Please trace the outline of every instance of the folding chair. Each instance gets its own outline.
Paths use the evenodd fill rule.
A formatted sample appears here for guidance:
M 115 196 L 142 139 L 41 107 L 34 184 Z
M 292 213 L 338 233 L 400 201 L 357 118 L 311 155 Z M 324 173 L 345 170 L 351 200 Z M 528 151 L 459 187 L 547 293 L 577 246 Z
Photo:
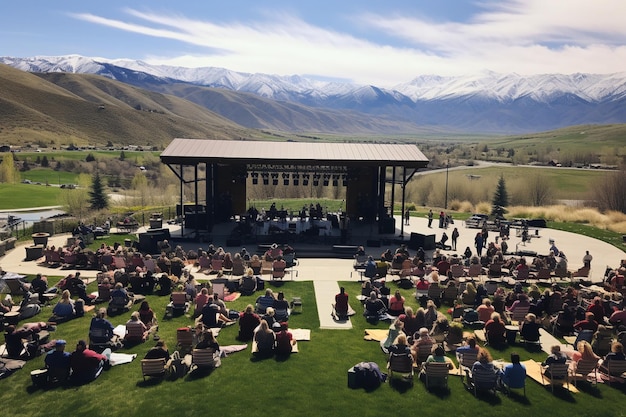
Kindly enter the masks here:
M 413 381 L 414 372 L 413 369 L 413 359 L 411 355 L 407 353 L 402 354 L 390 353 L 387 368 L 389 370 L 389 374 L 390 378 L 400 378 L 404 381 L 409 381 L 412 385 Z
M 142 375 L 144 382 L 147 377 L 163 378 L 167 375 L 166 362 L 166 358 L 160 358 L 158 359 L 142 359 L 141 362 Z
M 564 382 L 567 384 L 567 388 L 569 389 L 569 365 L 566 363 L 551 363 L 548 367 L 542 368 L 541 372 L 542 378 L 542 384 L 546 378 L 550 382 L 551 391 L 554 392 L 554 388 L 555 382 L 562 386 Z
M 577 385 L 577 380 L 580 379 L 587 381 L 589 381 L 589 375 L 593 373 L 592 382 L 595 386 L 597 383 L 597 379 L 598 359 L 581 359 L 578 361 L 572 361 L 570 368 L 570 376 L 573 380 L 576 387 Z
M 424 362 L 422 370 L 424 377 L 424 381 L 427 390 L 430 389 L 431 384 L 435 382 L 443 382 L 443 387 L 448 388 L 449 363 L 433 362 Z

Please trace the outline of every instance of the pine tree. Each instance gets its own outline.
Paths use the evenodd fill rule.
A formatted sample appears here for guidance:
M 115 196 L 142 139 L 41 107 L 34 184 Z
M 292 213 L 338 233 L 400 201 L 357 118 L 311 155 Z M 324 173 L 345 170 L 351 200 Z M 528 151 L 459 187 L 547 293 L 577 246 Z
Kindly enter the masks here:
M 496 189 L 494 195 L 492 203 L 492 215 L 493 215 L 499 218 L 502 218 L 505 211 L 504 207 L 508 206 L 508 193 L 506 189 L 505 181 L 503 175 L 501 175 Z
M 93 178 L 92 187 L 89 192 L 90 202 L 90 207 L 95 210 L 99 210 L 108 208 L 109 204 L 108 198 L 105 192 L 104 186 L 100 177 L 99 173 L 96 173 Z

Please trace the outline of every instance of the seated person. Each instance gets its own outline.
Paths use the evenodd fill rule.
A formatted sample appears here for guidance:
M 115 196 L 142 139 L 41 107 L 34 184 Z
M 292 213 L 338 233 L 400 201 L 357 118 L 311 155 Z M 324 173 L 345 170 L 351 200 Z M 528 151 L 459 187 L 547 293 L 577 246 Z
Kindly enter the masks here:
M 106 319 L 106 309 L 101 307 L 91 321 L 89 332 L 90 344 L 99 346 L 100 347 L 115 347 L 118 343 L 118 336 L 114 334 L 114 327 L 110 321 Z
M 30 328 L 24 326 L 17 328 L 13 325 L 8 325 L 5 329 L 5 346 L 8 357 L 15 359 L 27 360 L 35 357 L 39 346 L 39 339 L 37 333 Z
M 551 348 L 551 353 L 541 365 L 548 368 L 553 364 L 564 364 L 568 360 L 567 356 L 563 353 L 561 351 L 560 345 L 553 345 Z
M 142 302 L 138 310 L 140 317 L 140 319 L 144 324 L 148 330 L 153 331 L 158 330 L 158 322 L 154 312 L 149 305 L 148 301 L 142 301 Z
M 457 358 L 459 358 L 464 354 L 468 352 L 472 352 L 476 354 L 477 356 L 479 348 L 476 344 L 476 340 L 474 336 L 470 336 L 462 343 L 464 344 L 456 349 L 456 354 Z M 460 363 L 460 358 L 459 361 Z
M 275 312 L 275 315 L 278 321 L 288 321 L 290 312 L 289 307 L 289 302 L 285 299 L 284 294 L 281 290 L 277 296 L 277 297 L 274 301 L 272 306 Z
M 407 335 L 402 332 L 398 334 L 398 335 L 391 346 L 389 348 L 389 353 L 400 354 L 411 354 L 411 350 L 408 344 Z
M 31 283 L 31 287 L 30 291 L 34 293 L 38 294 L 40 304 L 46 302 L 46 294 L 56 294 L 58 289 L 55 287 L 48 289 L 48 285 L 47 278 L 40 273 L 38 273 Z
M 524 365 L 520 363 L 520 356 L 514 351 L 511 355 L 511 361 L 512 363 L 505 366 L 500 378 L 501 383 L 503 387 L 517 389 L 525 387 L 526 369 Z
M 271 330 L 272 329 L 276 328 L 273 326 L 277 326 L 278 330 L 280 327 L 280 322 L 276 319 L 275 315 L 275 311 L 273 307 L 268 307 L 266 310 L 266 314 L 261 317 L 261 321 L 265 320 L 267 322 L 268 326 Z
M 452 369 L 452 364 L 450 360 L 446 357 L 444 348 L 438 344 L 433 348 L 433 353 L 429 355 L 425 361 L 425 363 L 447 363 L 448 369 Z M 440 385 L 444 383 L 442 378 L 436 378 L 440 381 L 432 381 Z M 425 375 L 425 367 L 423 366 L 419 376 Z
M 281 325 L 281 329 L 276 335 L 276 346 L 275 351 L 277 355 L 290 355 L 296 342 L 293 338 L 292 333 L 288 331 L 288 324 L 284 321 Z
M 210 297 L 209 302 L 204 306 L 202 310 L 200 319 L 204 326 L 208 328 L 218 328 L 223 327 L 227 323 L 233 322 L 229 318 L 220 313 L 218 305 L 214 303 L 212 297 Z
M 213 333 L 210 329 L 204 328 L 204 329 L 198 338 L 198 342 L 195 347 L 195 349 L 212 349 L 215 353 L 219 352 L 220 348 L 218 343 Z
M 473 383 L 474 378 L 477 374 L 486 375 L 492 375 L 496 376 L 502 372 L 494 366 L 492 357 L 488 350 L 483 348 L 479 348 L 477 359 L 475 363 L 471 366 L 471 371 L 466 371 L 470 383 Z
M 506 342 L 506 330 L 505 325 L 502 321 L 499 313 L 493 312 L 491 318 L 485 325 L 484 329 L 486 338 L 490 346 L 498 348 L 504 346 Z
M 276 335 L 275 333 L 265 320 L 261 320 L 260 324 L 254 334 L 254 341 L 256 342 L 256 346 L 257 350 L 254 352 L 255 356 L 269 356 L 273 355 L 276 341 Z
M 131 315 L 130 319 L 126 323 L 126 334 L 124 338 L 124 342 L 131 343 L 142 343 L 147 339 L 148 335 L 148 330 L 145 325 L 140 319 L 139 312 L 135 311 Z
M 239 324 L 239 332 L 237 338 L 237 340 L 246 342 L 252 340 L 254 335 L 254 331 L 260 323 L 260 319 L 258 315 L 254 312 L 254 307 L 250 304 L 248 304 L 244 311 L 240 313 Z
M 525 320 L 520 324 L 520 334 L 522 339 L 529 342 L 538 342 L 540 339 L 540 325 L 537 321 L 536 314 L 530 313 L 525 316 Z
M 101 354 L 87 348 L 87 344 L 84 340 L 80 340 L 77 344 L 76 349 L 71 355 L 70 357 L 71 379 L 77 383 L 87 383 L 96 379 L 101 373 L 108 361 L 108 356 L 111 352 L 108 348 Z
M 486 323 L 491 319 L 491 315 L 495 312 L 495 308 L 493 307 L 490 298 L 483 298 L 482 303 L 476 309 L 478 315 L 478 319 Z
M 396 290 L 393 296 L 389 300 L 389 309 L 388 311 L 390 315 L 397 316 L 404 314 L 404 307 L 405 299 L 401 294 L 400 290 Z
M 69 290 L 64 290 L 61 295 L 61 299 L 57 303 L 53 309 L 53 313 L 52 317 L 48 320 L 49 322 L 58 323 L 64 322 L 72 319 L 76 316 L 75 312 L 74 303 L 71 297 Z
M 421 328 L 417 333 L 413 335 L 413 343 L 411 347 L 411 351 L 414 358 L 414 363 L 420 364 L 420 351 L 427 351 L 430 353 L 432 347 L 435 343 L 434 339 L 430 338 L 429 332 L 427 328 Z
M 114 313 L 118 311 L 128 311 L 132 305 L 133 301 L 126 290 L 121 282 L 115 284 L 114 290 L 111 293 L 111 300 L 109 304 L 108 310 L 109 314 Z
M 583 340 L 578 342 L 576 346 L 576 350 L 564 350 L 564 352 L 572 361 L 577 362 L 581 360 L 593 360 L 598 361 L 600 358 L 594 352 L 591 345 L 586 341 Z
M 574 329 L 579 332 L 587 330 L 591 331 L 595 333 L 598 327 L 598 323 L 595 319 L 594 313 L 590 312 L 585 312 L 585 319 L 579 321 L 574 324 Z
M 377 295 L 376 291 L 371 291 L 369 297 L 366 301 L 364 307 L 364 316 L 367 318 L 374 318 L 378 319 L 382 315 L 386 313 L 387 309 L 384 304 L 384 303 Z
M 144 359 L 166 359 L 165 369 L 167 370 L 171 368 L 172 362 L 172 357 L 171 357 L 165 341 L 159 340 L 154 347 L 149 350 L 144 357 Z
M 340 293 L 336 294 L 335 298 L 335 302 L 333 305 L 333 312 L 336 318 L 344 318 L 348 316 L 349 306 L 348 300 L 349 296 L 345 291 L 345 287 L 340 287 Z
M 397 337 L 401 334 L 405 334 L 403 329 L 405 324 L 398 318 L 396 318 L 389 327 L 387 338 L 381 341 L 381 349 L 386 353 L 387 353 L 391 345 L 396 341 Z
M 47 353 L 44 360 L 46 368 L 48 369 L 48 380 L 53 383 L 61 383 L 67 380 L 70 374 L 70 352 L 65 352 L 66 340 L 58 339 L 55 343 L 55 348 Z
M 611 361 L 626 361 L 626 357 L 624 353 L 624 349 L 622 343 L 618 342 L 613 342 L 611 346 L 611 352 L 606 355 L 603 359 L 600 366 L 606 373 L 608 370 L 608 363 Z
M 194 309 L 194 317 L 199 317 L 203 308 L 208 302 L 210 297 L 209 294 L 209 290 L 206 288 L 202 288 L 199 294 L 195 297 L 194 304 L 195 308 Z
M 244 276 L 240 280 L 239 285 L 239 289 L 242 295 L 250 295 L 254 294 L 257 289 L 257 280 L 255 276 L 254 277 L 254 272 L 252 268 L 247 268 Z M 260 259 L 259 262 L 260 264 Z
M 273 292 L 269 287 L 265 292 L 265 296 L 259 296 L 256 300 L 256 312 L 260 314 L 264 314 L 267 307 L 272 307 L 274 303 L 275 299 Z

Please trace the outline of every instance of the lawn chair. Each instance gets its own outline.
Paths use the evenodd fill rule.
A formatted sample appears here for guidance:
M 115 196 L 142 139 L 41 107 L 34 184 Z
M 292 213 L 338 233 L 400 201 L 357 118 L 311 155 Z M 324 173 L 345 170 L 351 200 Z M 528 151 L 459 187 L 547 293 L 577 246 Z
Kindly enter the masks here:
M 624 384 L 624 380 L 623 374 L 626 373 L 626 361 L 612 360 L 606 362 L 606 366 L 604 362 L 597 368 L 603 376 L 605 376 L 608 381 L 609 385 L 610 385 L 612 381 L 618 381 Z
M 497 395 L 498 384 L 499 374 L 493 371 L 494 370 L 486 369 L 481 367 L 477 367 L 472 373 L 471 369 L 467 374 L 468 378 L 468 385 L 474 392 L 475 397 L 479 396 L 478 395 L 478 391 L 487 391 L 491 392 L 495 395 Z
M 473 351 L 466 351 L 461 353 L 457 353 L 457 359 L 459 363 L 459 375 L 463 376 L 463 371 L 469 371 L 474 363 L 475 363 L 477 359 L 478 351 L 477 350 Z
M 454 306 L 459 294 L 457 285 L 448 285 L 443 292 L 442 297 L 442 302 L 445 304 Z
M 580 379 L 587 381 L 590 381 L 589 375 L 593 373 L 592 382 L 595 385 L 597 385 L 597 379 L 598 359 L 581 359 L 578 361 L 572 361 L 570 368 L 570 378 L 572 378 L 574 382 L 575 386 L 577 386 L 577 380 Z
M 401 378 L 402 381 L 413 383 L 413 378 L 414 374 L 413 367 L 413 359 L 411 355 L 407 353 L 401 354 L 394 353 L 390 353 L 387 368 L 389 370 L 389 374 L 390 378 Z
M 210 348 L 204 349 L 192 349 L 192 363 L 190 369 L 191 372 L 202 369 L 212 369 L 219 366 L 220 361 L 219 358 L 219 352 L 214 349 Z
M 430 388 L 431 384 L 436 383 L 439 385 L 443 385 L 444 388 L 448 388 L 449 363 L 433 362 L 424 362 L 422 370 L 424 377 L 424 382 L 428 391 Z
M 566 363 L 553 363 L 546 367 L 541 370 L 542 379 L 542 383 L 547 379 L 550 384 L 551 390 L 554 393 L 554 387 L 555 383 L 562 386 L 564 382 L 567 384 L 567 388 L 569 389 L 569 365 Z
M 171 301 L 166 307 L 166 315 L 169 317 L 179 316 L 187 313 L 190 307 L 191 303 L 187 299 L 187 292 L 173 292 L 171 295 Z
M 166 360 L 165 358 L 160 358 L 158 359 L 142 359 L 141 362 L 142 376 L 144 381 L 146 381 L 146 377 L 163 378 L 167 375 Z
M 189 327 L 185 327 L 177 329 L 177 346 L 183 353 L 191 351 L 193 344 L 193 333 Z

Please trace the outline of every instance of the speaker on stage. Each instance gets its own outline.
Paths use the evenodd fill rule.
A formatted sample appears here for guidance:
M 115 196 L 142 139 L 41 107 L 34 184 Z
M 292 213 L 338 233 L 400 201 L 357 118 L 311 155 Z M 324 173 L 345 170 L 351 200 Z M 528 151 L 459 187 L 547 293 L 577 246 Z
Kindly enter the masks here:
M 139 248 L 140 250 L 149 254 L 158 254 L 159 252 L 157 243 L 166 239 L 170 239 L 169 229 L 165 228 L 160 229 L 152 229 L 146 232 L 139 234 Z

